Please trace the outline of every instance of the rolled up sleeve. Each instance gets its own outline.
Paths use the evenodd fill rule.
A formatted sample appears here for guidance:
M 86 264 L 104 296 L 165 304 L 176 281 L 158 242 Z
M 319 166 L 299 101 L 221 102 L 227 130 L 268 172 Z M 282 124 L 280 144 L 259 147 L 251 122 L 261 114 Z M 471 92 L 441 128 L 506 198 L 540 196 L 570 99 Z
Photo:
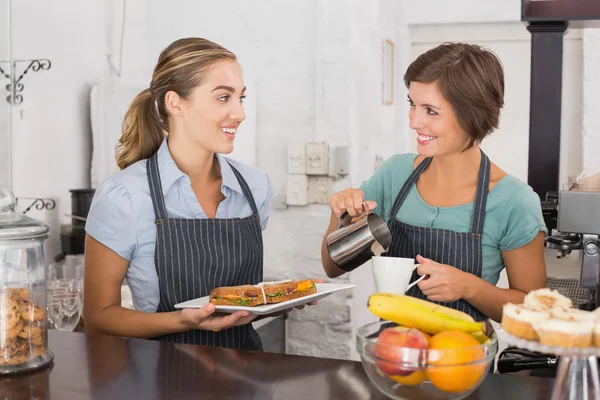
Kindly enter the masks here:
M 131 260 L 137 246 L 135 218 L 131 198 L 126 188 L 119 182 L 109 177 L 96 191 L 87 219 L 85 229 L 89 235 L 115 252 L 121 257 L 127 260 Z

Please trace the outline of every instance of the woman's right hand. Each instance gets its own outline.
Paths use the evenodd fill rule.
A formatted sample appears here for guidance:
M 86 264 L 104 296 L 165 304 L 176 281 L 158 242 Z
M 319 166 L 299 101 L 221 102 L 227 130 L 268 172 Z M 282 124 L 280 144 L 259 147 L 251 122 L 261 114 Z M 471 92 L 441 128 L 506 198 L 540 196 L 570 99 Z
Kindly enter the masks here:
M 198 309 L 184 309 L 180 311 L 180 319 L 183 326 L 186 330 L 204 330 L 216 332 L 227 329 L 231 327 L 245 325 L 253 321 L 258 316 L 244 311 L 237 311 L 231 314 L 214 314 L 215 310 L 215 306 L 210 303 Z
M 351 217 L 357 217 L 364 213 L 377 207 L 377 203 L 373 201 L 366 201 L 365 203 L 363 189 L 348 188 L 333 195 L 330 199 L 329 205 L 334 215 L 338 217 L 346 210 Z

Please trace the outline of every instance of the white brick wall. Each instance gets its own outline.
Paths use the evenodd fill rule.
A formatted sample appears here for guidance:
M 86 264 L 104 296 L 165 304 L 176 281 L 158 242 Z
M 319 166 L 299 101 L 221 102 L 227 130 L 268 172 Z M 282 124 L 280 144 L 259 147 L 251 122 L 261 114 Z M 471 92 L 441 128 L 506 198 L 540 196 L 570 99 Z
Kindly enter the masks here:
M 585 29 L 583 36 L 584 68 L 583 73 L 584 82 L 583 87 L 583 102 L 584 106 L 583 115 L 583 164 L 588 174 L 600 173 L 600 29 Z

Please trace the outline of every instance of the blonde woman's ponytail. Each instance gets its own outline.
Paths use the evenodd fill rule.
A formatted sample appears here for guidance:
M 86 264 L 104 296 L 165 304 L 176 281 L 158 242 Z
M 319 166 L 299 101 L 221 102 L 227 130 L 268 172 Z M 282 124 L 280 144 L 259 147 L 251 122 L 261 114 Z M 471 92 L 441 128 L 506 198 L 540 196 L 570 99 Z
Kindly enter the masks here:
M 122 134 L 120 138 L 116 156 L 117 164 L 120 169 L 124 169 L 136 162 L 140 160 L 148 158 L 158 150 L 165 136 L 165 128 L 159 117 L 156 108 L 155 101 L 149 88 L 137 95 L 132 102 L 124 118 Z

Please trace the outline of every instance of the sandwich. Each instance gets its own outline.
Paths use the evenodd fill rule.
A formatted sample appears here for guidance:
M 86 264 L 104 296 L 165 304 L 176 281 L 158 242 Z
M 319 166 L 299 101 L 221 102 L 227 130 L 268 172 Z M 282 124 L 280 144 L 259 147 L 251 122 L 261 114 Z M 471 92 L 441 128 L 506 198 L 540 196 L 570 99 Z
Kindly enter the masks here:
M 261 284 L 264 290 L 266 300 L 268 304 L 283 302 L 307 296 L 317 292 L 314 282 L 311 280 L 300 280 L 296 281 L 286 280 L 288 281 L 274 282 L 266 282 Z
M 251 307 L 259 305 L 279 303 L 307 296 L 317 292 L 315 284 L 312 280 L 303 280 L 293 281 L 289 280 L 270 282 L 262 282 L 256 285 L 247 285 L 223 287 L 219 287 L 212 290 L 209 295 L 209 302 L 216 305 L 242 306 Z
M 212 290 L 209 295 L 209 302 L 215 305 L 242 306 L 250 307 L 258 305 L 266 304 L 265 297 L 261 288 L 253 285 L 242 285 L 240 286 L 219 287 Z

